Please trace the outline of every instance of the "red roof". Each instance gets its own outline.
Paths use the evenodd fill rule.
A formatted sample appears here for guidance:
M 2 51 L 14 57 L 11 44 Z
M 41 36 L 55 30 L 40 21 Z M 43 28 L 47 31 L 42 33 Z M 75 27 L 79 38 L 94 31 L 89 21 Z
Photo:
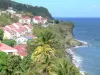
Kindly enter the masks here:
M 14 29 L 18 32 L 22 32 L 21 29 Z
M 46 18 L 42 18 L 41 20 L 48 20 Z
M 17 45 L 13 47 L 16 49 L 17 49 L 19 55 L 23 56 L 27 56 L 26 47 L 26 45 L 22 44 L 21 45 Z
M 16 28 L 13 24 L 8 26 L 11 28 Z
M 10 30 L 14 33 L 16 33 L 16 30 Z
M 11 30 L 10 29 L 6 27 L 2 27 L 3 30 L 8 32 L 11 33 Z
M 41 19 L 40 16 L 34 16 L 35 21 L 36 20 L 40 20 Z
M 26 31 L 24 30 L 26 29 L 22 26 L 18 29 L 22 32 Z
M 34 19 L 37 20 L 47 20 L 47 19 L 40 16 L 34 16 Z
M 17 50 L 3 43 L 0 43 L 0 50 L 6 52 L 8 50 L 12 50 L 12 52 L 16 50 L 17 52 Z

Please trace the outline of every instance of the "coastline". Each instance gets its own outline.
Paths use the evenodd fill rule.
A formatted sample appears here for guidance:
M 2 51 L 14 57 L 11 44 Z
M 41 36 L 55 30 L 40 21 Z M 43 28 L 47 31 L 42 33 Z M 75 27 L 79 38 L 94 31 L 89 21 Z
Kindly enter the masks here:
M 88 43 L 84 41 L 78 40 L 76 41 L 78 41 L 83 44 L 80 46 L 71 47 L 66 49 L 66 51 L 71 59 L 72 63 L 78 68 L 80 69 L 80 72 L 82 75 L 85 75 L 85 71 L 81 70 L 80 67 L 81 62 L 82 62 L 81 58 L 80 58 L 76 55 L 75 54 L 73 51 L 75 49 L 82 47 L 88 47 Z M 75 38 L 75 40 L 76 40 L 76 39 Z

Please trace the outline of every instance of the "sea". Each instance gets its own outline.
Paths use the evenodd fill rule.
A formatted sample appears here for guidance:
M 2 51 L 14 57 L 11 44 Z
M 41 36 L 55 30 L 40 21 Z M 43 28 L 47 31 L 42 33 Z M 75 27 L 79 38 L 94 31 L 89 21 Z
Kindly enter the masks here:
M 69 22 L 73 22 L 75 26 L 73 30 L 73 32 L 75 39 L 83 41 L 88 43 L 88 46 L 84 47 L 78 47 L 72 50 L 74 58 L 75 65 L 79 67 L 81 71 L 87 72 L 88 74 L 89 75 L 100 75 L 100 18 L 66 18 L 62 17 L 64 18 L 59 17 L 57 18 L 56 16 L 56 19 L 65 21 Z

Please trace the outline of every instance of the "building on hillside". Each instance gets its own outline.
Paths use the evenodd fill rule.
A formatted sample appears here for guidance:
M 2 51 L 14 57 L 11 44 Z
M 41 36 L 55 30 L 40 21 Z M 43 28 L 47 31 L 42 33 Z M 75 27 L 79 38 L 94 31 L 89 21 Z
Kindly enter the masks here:
M 3 39 L 11 39 L 13 36 L 10 34 L 12 33 L 10 29 L 6 27 L 2 27 L 2 28 L 4 31 L 4 35 Z
M 33 23 L 37 24 L 41 23 L 39 24 L 43 24 L 47 23 L 47 18 L 44 18 L 40 16 L 34 16 L 33 19 Z
M 33 29 L 32 25 L 29 24 L 23 25 L 19 23 L 14 23 L 10 25 L 7 25 L 4 27 L 1 28 L 4 30 L 4 40 L 5 38 L 8 39 L 14 39 L 14 40 L 18 38 L 23 37 L 28 34 L 32 34 L 32 29 Z
M 18 38 L 15 40 L 17 44 L 26 44 L 28 39 L 23 37 L 19 37 L 21 38 Z
M 5 11 L 8 13 L 12 14 L 12 15 L 16 13 L 16 11 L 14 11 L 12 7 L 7 7 L 9 8 Z
M 38 38 L 36 36 L 29 34 L 31 35 L 27 35 L 23 37 L 20 37 L 14 40 L 18 43 L 16 44 L 27 44 L 27 41 L 33 39 Z
M 17 49 L 11 47 L 3 43 L 0 43 L 0 51 L 2 51 L 10 55 L 18 55 L 17 52 L 18 52 Z
M 27 56 L 26 45 L 25 44 L 22 44 L 14 46 L 15 49 L 17 49 L 18 53 L 21 57 L 22 58 L 26 56 Z
M 25 27 L 27 29 L 28 33 L 32 34 L 32 29 L 33 29 L 32 25 L 24 25 L 24 29 Z
M 31 24 L 31 18 L 27 16 L 23 16 L 19 18 L 19 23 L 24 24 Z
M 21 14 L 13 14 L 13 16 L 15 16 L 19 18 L 23 17 L 22 16 Z
M 11 47 L 3 43 L 0 43 L 0 51 L 7 53 L 9 55 L 17 55 L 21 56 L 22 59 L 24 57 L 27 56 L 26 45 L 23 44 L 14 46 L 14 48 Z

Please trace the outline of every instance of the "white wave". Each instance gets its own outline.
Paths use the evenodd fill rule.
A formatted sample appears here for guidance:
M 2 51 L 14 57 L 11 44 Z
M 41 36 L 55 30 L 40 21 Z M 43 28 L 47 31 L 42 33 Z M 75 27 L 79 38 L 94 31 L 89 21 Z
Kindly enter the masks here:
M 81 42 L 86 45 L 88 45 L 88 42 L 80 40 L 75 39 L 80 42 Z
M 81 68 L 82 61 L 83 61 L 82 57 L 79 56 L 75 54 L 73 50 L 71 49 L 83 47 L 88 47 L 88 43 L 84 41 L 78 40 L 78 41 L 83 43 L 83 45 L 81 46 L 71 47 L 73 48 L 67 49 L 67 51 L 72 57 L 72 61 L 75 66 L 79 68 Z M 80 70 L 80 72 L 82 75 L 86 75 L 84 73 L 84 71 Z

